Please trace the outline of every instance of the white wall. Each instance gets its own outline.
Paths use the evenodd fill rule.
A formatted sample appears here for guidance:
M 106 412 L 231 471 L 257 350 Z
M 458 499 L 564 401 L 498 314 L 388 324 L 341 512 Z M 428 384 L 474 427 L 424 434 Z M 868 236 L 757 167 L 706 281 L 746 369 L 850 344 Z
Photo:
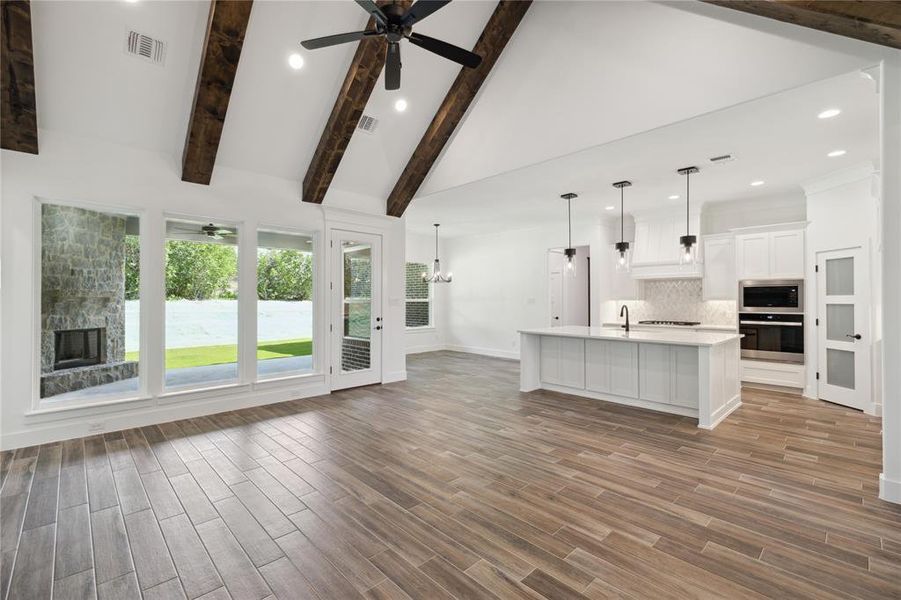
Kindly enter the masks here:
M 382 379 L 386 381 L 405 378 L 403 299 L 404 222 L 399 219 L 301 203 L 299 182 L 217 167 L 210 187 L 181 182 L 179 165 L 173 156 L 41 130 L 41 154 L 36 156 L 2 150 L 2 210 L 0 214 L 2 297 L 0 356 L 4 376 L 0 385 L 0 447 L 9 448 L 84 435 L 101 430 L 112 430 L 329 392 L 328 351 L 325 318 L 320 318 L 315 335 L 324 373 L 282 382 L 246 383 L 213 392 L 196 392 L 171 396 L 161 394 L 164 314 L 162 264 L 165 213 L 238 223 L 244 233 L 241 240 L 242 315 L 241 336 L 255 340 L 255 231 L 259 225 L 312 231 L 320 236 L 319 250 L 327 246 L 328 226 L 356 227 L 380 233 L 383 238 L 385 328 L 383 336 Z M 147 243 L 142 248 L 142 271 L 143 367 L 149 387 L 146 394 L 134 402 L 52 412 L 37 410 L 34 385 L 38 355 L 37 338 L 40 310 L 37 304 L 39 248 L 35 248 L 35 197 L 56 201 L 85 203 L 140 212 L 142 233 Z M 322 274 L 315 298 L 321 311 L 327 307 L 327 287 Z M 333 197 L 330 205 L 361 206 L 360 198 Z M 256 361 L 246 359 L 242 372 L 246 378 L 252 376 Z
M 806 198 L 802 189 L 799 187 L 794 190 L 789 190 L 774 194 L 723 202 L 711 202 L 704 204 L 701 216 L 701 235 L 724 233 L 734 228 L 759 226 L 782 223 L 805 221 L 807 217 L 807 209 Z
M 405 329 L 405 350 L 407 354 L 433 351 L 442 349 L 444 345 L 443 329 L 440 325 L 440 314 L 443 307 L 441 300 L 444 296 L 448 284 L 430 284 L 432 288 L 432 326 L 427 328 Z M 434 259 L 435 245 L 434 234 L 430 235 L 407 230 L 406 235 L 405 262 L 419 262 L 425 264 L 430 271 Z M 442 270 L 449 270 L 453 273 L 453 264 L 448 259 L 448 252 L 442 249 L 441 255 L 442 263 Z
M 519 328 L 547 327 L 549 312 L 548 274 L 547 250 L 566 244 L 565 221 L 557 226 L 451 238 L 442 244 L 448 253 L 442 255 L 442 263 L 447 259 L 454 272 L 454 281 L 446 287 L 440 310 L 439 326 L 442 330 L 446 349 L 519 359 Z M 573 222 L 573 246 L 589 245 L 592 259 L 591 288 L 593 324 L 600 313 L 601 293 L 606 263 L 613 264 L 612 251 L 606 247 L 607 229 L 596 222 Z
M 883 327 L 883 416 L 883 470 L 880 476 L 880 498 L 901 504 L 901 368 L 901 313 L 898 309 L 901 304 L 901 51 L 897 51 L 881 65 L 880 106 L 881 135 L 880 190 L 880 220 L 883 257 L 882 276 L 882 305 L 887 308 L 882 315 Z
M 816 372 L 818 368 L 818 349 L 817 328 L 813 326 L 817 303 L 817 280 L 815 270 L 818 252 L 857 247 L 862 247 L 869 258 L 869 269 L 871 310 L 869 327 L 871 334 L 871 385 L 874 406 L 867 411 L 880 415 L 882 402 L 882 277 L 882 248 L 878 218 L 879 212 L 878 187 L 871 164 L 836 173 L 828 177 L 806 185 L 808 226 L 806 236 L 806 265 L 807 281 L 805 301 L 808 326 L 805 331 L 805 343 L 807 366 L 807 382 L 804 394 L 809 397 L 817 398 Z

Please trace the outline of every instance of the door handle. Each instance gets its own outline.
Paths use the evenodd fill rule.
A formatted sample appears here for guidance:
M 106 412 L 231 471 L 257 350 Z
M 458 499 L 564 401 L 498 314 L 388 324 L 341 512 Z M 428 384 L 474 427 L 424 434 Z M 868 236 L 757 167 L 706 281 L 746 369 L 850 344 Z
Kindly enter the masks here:
M 851 338 L 858 340 L 859 340 L 862 338 L 861 334 L 846 334 L 846 337 Z
M 559 316 L 555 316 L 554 318 L 555 320 L 559 320 Z

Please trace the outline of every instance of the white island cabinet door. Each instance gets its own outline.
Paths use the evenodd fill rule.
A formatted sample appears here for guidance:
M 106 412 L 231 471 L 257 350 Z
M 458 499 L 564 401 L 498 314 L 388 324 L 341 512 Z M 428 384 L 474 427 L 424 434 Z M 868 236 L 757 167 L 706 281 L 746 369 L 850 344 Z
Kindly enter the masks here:
M 638 398 L 638 345 L 633 343 L 612 342 L 599 340 L 587 340 L 585 349 L 586 355 L 586 389 L 595 392 L 633 398 Z
M 560 371 L 560 353 L 561 337 L 542 336 L 540 339 L 540 382 L 558 385 L 561 383 L 562 377 Z
M 670 347 L 662 344 L 642 343 L 639 347 L 640 376 L 639 387 L 640 399 L 660 403 L 670 403 L 671 370 L 670 357 Z
M 698 408 L 699 381 L 699 362 L 698 347 L 690 346 L 670 346 L 671 378 L 671 394 L 670 403 L 689 408 Z
M 541 381 L 545 383 L 581 389 L 585 388 L 585 361 L 584 340 L 580 338 L 572 338 L 548 336 L 542 336 L 540 344 L 540 371 Z

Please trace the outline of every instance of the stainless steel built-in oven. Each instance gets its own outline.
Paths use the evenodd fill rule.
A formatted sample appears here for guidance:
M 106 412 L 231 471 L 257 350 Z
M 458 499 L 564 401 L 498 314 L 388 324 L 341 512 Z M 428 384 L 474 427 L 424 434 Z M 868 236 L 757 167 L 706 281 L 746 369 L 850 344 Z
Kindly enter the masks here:
M 804 363 L 804 314 L 768 313 L 739 313 L 739 332 L 745 336 L 741 339 L 741 357 L 744 358 L 795 363 Z
M 804 285 L 803 280 L 744 280 L 739 283 L 739 312 L 782 313 L 803 313 L 803 305 Z

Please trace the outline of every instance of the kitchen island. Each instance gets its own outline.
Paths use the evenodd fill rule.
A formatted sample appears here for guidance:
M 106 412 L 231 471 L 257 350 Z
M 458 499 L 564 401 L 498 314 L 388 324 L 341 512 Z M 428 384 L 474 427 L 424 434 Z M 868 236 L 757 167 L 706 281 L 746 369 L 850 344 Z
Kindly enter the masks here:
M 544 389 L 697 418 L 699 428 L 712 429 L 740 405 L 740 333 L 658 330 L 627 332 L 620 328 L 566 326 L 560 327 L 521 330 L 521 392 Z

